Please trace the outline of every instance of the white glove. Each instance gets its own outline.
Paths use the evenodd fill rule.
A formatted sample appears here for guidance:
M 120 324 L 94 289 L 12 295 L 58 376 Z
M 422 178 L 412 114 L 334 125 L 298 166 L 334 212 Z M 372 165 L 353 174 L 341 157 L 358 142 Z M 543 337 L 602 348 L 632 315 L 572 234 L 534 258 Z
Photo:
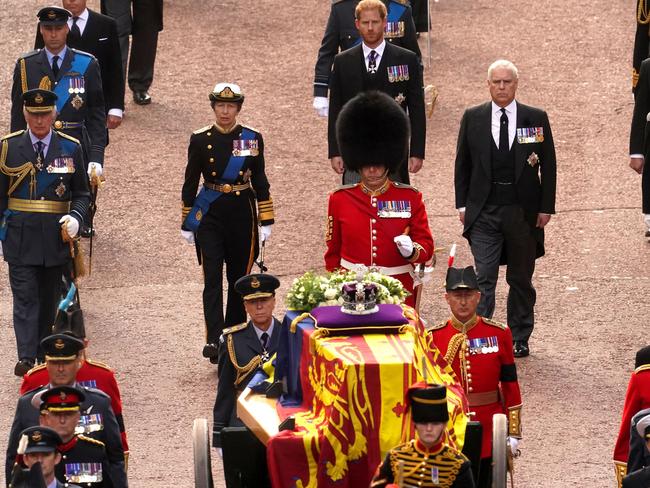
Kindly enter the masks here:
M 103 173 L 103 167 L 99 163 L 93 162 L 88 163 L 87 173 L 89 177 L 90 177 L 94 168 L 96 178 L 97 177 L 101 177 Z
M 79 221 L 70 215 L 64 215 L 59 221 L 59 223 L 64 224 L 66 229 L 67 234 L 72 238 L 76 237 L 78 233 L 79 229 Z
M 507 438 L 513 457 L 518 457 L 520 454 L 518 447 L 521 440 L 513 437 L 507 437 Z
M 182 238 L 186 240 L 189 244 L 194 244 L 195 240 L 195 238 L 194 233 L 190 231 L 186 231 L 181 229 L 181 234 Z
M 401 255 L 405 258 L 409 258 L 413 253 L 414 248 L 412 239 L 407 235 L 402 234 L 395 237 L 394 240 Z
M 271 235 L 272 231 L 272 225 L 266 225 L 260 227 L 260 235 L 262 242 L 267 241 Z
M 323 117 L 327 117 L 328 115 L 329 102 L 327 97 L 314 97 L 313 106 L 319 116 Z

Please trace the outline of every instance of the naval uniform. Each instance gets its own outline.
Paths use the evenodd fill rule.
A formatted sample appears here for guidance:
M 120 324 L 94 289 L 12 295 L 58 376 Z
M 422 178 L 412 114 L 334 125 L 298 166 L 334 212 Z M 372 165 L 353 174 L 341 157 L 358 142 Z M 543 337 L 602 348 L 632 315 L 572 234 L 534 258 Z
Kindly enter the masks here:
M 229 133 L 223 133 L 214 125 L 205 127 L 194 132 L 190 139 L 187 164 L 182 192 L 184 230 L 194 230 L 204 274 L 203 304 L 206 327 L 206 344 L 217 344 L 223 328 L 246 321 L 242 297 L 234 290 L 235 281 L 249 273 L 258 254 L 258 225 L 270 225 L 274 223 L 273 203 L 269 191 L 270 187 L 265 171 L 263 138 L 259 132 L 249 127 L 237 124 Z M 222 283 L 224 262 L 228 284 L 228 294 L 226 312 L 224 320 Z M 188 226 L 188 217 L 198 221 L 198 231 Z M 197 189 L 201 175 L 204 179 L 201 192 L 197 197 Z M 200 208 L 204 198 L 214 201 Z
M 123 484 L 114 483 L 111 477 L 104 442 L 79 434 L 77 434 L 70 441 L 57 446 L 63 458 L 55 467 L 55 477 L 68 483 L 74 483 L 81 487 L 110 488 L 127 487 Z
M 344 186 L 333 192 L 329 198 L 326 238 L 327 249 L 325 255 L 325 266 L 329 272 L 338 268 L 353 269 L 360 264 L 371 268 L 376 267 L 383 274 L 391 276 L 401 281 L 405 289 L 412 294 L 407 298 L 406 303 L 412 307 L 415 303 L 413 276 L 414 264 L 427 262 L 433 257 L 434 243 L 421 193 L 413 187 L 388 180 L 382 187 L 374 191 L 370 191 L 361 183 Z M 393 238 L 402 234 L 408 234 L 413 241 L 414 253 L 410 258 L 404 258 L 399 252 Z
M 14 70 L 12 92 L 11 131 L 27 128 L 23 113 L 22 94 L 28 90 L 41 87 L 55 92 L 58 97 L 56 105 L 58 114 L 53 127 L 79 140 L 82 145 L 85 165 L 92 161 L 103 165 L 106 140 L 105 106 L 100 69 L 97 61 L 92 55 L 66 46 L 58 75 L 55 77 L 45 49 L 36 50 L 22 56 L 18 60 Z
M 475 488 L 469 460 L 459 451 L 441 441 L 428 448 L 423 445 L 419 440 L 412 440 L 390 450 L 383 462 L 379 467 L 371 483 L 371 488 L 383 488 L 399 479 L 400 463 L 403 462 L 402 479 L 403 486 L 454 488 Z
M 0 157 L 0 211 L 2 218 L 0 229 L 4 259 L 9 265 L 9 275 L 13 296 L 13 318 L 19 360 L 33 360 L 43 356 L 39 346 L 40 340 L 49 335 L 55 317 L 57 301 L 60 295 L 61 277 L 71 264 L 70 245 L 62 240 L 60 218 L 68 213 L 81 224 L 90 200 L 87 177 L 84 171 L 81 148 L 77 140 L 56 131 L 50 131 L 50 140 L 43 158 L 38 157 L 28 131 L 22 130 L 2 138 Z

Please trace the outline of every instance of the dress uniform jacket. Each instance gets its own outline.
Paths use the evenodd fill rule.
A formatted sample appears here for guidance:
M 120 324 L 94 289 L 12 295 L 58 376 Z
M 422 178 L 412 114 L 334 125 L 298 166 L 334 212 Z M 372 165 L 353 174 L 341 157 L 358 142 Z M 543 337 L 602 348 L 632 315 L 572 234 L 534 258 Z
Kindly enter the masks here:
M 119 426 L 120 430 L 123 447 L 125 454 L 129 451 L 122 410 L 122 404 L 120 390 L 113 371 L 106 365 L 98 361 L 86 359 L 77 373 L 77 383 L 88 388 L 96 388 L 107 394 L 110 398 L 112 408 Z M 37 388 L 45 386 L 49 383 L 49 377 L 45 364 L 41 364 L 31 369 L 24 377 L 20 389 L 20 394 L 22 395 Z
M 75 384 L 84 394 L 85 399 L 81 406 L 84 435 L 95 438 L 105 443 L 111 477 L 116 486 L 127 486 L 124 454 L 118 424 L 110 405 L 110 398 L 104 393 L 99 390 Z M 10 474 L 15 461 L 21 432 L 28 427 L 39 425 L 39 409 L 31 403 L 35 396 L 46 388 L 40 388 L 29 392 L 19 398 L 7 445 L 5 471 L 6 479 L 10 480 Z
M 216 344 L 224 327 L 234 325 L 246 320 L 242 297 L 233 289 L 237 279 L 249 273 L 258 253 L 258 225 L 269 225 L 274 223 L 273 203 L 270 194 L 270 186 L 265 173 L 264 144 L 262 136 L 258 131 L 238 124 L 229 133 L 223 134 L 213 125 L 195 131 L 190 139 L 185 179 L 182 189 L 183 221 L 190 214 L 200 222 L 195 236 L 201 255 L 200 260 L 203 264 L 205 285 L 203 297 L 207 334 L 206 342 Z M 210 204 L 208 210 L 192 209 L 197 200 L 197 187 L 202 176 L 203 182 L 202 192 L 215 192 L 214 185 L 218 185 L 220 195 Z M 228 285 L 228 300 L 224 324 L 223 312 L 222 271 L 224 261 L 226 266 Z M 243 159 L 240 169 L 229 177 L 226 173 L 230 160 L 238 153 Z
M 105 107 L 100 70 L 97 60 L 91 55 L 68 47 L 64 57 L 57 77 L 55 78 L 44 49 L 33 51 L 19 58 L 14 69 L 12 92 L 11 130 L 15 131 L 26 128 L 26 123 L 22 112 L 23 108 L 22 95 L 25 91 L 36 88 L 46 88 L 58 94 L 57 108 L 58 114 L 54 127 L 79 140 L 84 150 L 85 163 L 92 162 L 103 164 L 106 141 L 106 128 Z
M 630 154 L 640 154 L 644 155 L 646 164 L 644 166 L 642 177 L 642 210 L 644 214 L 650 214 L 650 169 L 648 169 L 650 162 L 650 139 L 648 135 L 649 124 L 647 122 L 647 116 L 650 111 L 650 60 L 646 60 L 641 63 L 640 74 L 636 87 L 635 98 L 635 102 L 630 133 Z
M 426 262 L 432 258 L 434 250 L 434 243 L 421 193 L 413 187 L 388 180 L 385 186 L 374 192 L 370 192 L 361 184 L 344 186 L 333 192 L 329 198 L 326 238 L 325 266 L 329 272 L 344 266 L 343 260 L 353 264 L 361 264 L 371 267 L 381 267 L 388 268 L 405 267 L 405 270 L 398 273 L 382 271 L 401 281 L 407 291 L 413 292 L 412 264 Z M 414 255 L 409 259 L 404 258 L 399 252 L 393 238 L 402 234 L 409 234 L 414 244 Z M 410 305 L 414 305 L 414 297 L 410 296 L 407 301 Z
M 264 350 L 251 321 L 239 325 L 224 329 L 219 351 L 218 366 L 219 378 L 216 398 L 213 413 L 213 447 L 221 447 L 220 432 L 223 428 L 243 425 L 237 417 L 236 408 L 237 397 L 246 387 L 248 383 L 265 362 L 271 360 L 278 350 L 281 324 L 277 319 L 273 318 L 273 328 L 266 352 Z
M 108 488 L 114 488 L 126 486 L 118 483 L 114 483 L 111 477 L 105 447 L 101 441 L 82 435 L 75 435 L 70 441 L 58 446 L 62 456 L 61 460 L 55 469 L 55 475 L 57 479 L 64 480 L 69 483 L 74 483 L 83 487 Z
M 336 135 L 336 120 L 344 104 L 361 92 L 373 89 L 386 93 L 397 101 L 408 113 L 411 131 L 410 148 L 410 156 L 424 158 L 425 154 L 426 119 L 422 75 L 417 58 L 412 52 L 387 42 L 375 75 L 368 74 L 361 44 L 341 53 L 336 56 L 330 82 L 330 104 L 328 122 L 328 157 L 340 156 Z M 394 71 L 399 71 L 401 76 L 393 76 Z
M 403 486 L 433 487 L 450 488 L 474 488 L 474 483 L 469 460 L 459 451 L 450 446 L 440 442 L 429 448 L 426 447 L 417 440 L 413 440 L 389 450 L 383 462 L 378 468 L 377 472 L 371 483 L 371 488 L 383 488 L 387 485 L 395 482 L 399 473 L 399 463 L 403 461 Z
M 124 110 L 125 79 L 122 69 L 122 56 L 119 41 L 116 21 L 112 18 L 88 9 L 87 21 L 80 39 L 69 33 L 67 39 L 67 46 L 92 54 L 96 58 L 100 68 L 106 114 L 111 109 L 117 109 Z M 44 43 L 40 30 L 36 32 L 35 49 L 44 48 Z
M 335 56 L 341 51 L 346 50 L 362 42 L 355 24 L 355 9 L 360 0 L 333 0 L 330 13 L 325 31 L 318 54 L 315 69 L 314 96 L 327 97 L 331 71 Z M 393 44 L 407 49 L 416 54 L 417 58 L 421 60 L 421 54 L 417 40 L 416 32 L 411 9 L 404 1 L 384 0 L 388 13 L 389 24 L 386 29 L 385 36 L 387 41 Z
M 44 161 L 39 164 L 28 131 L 18 131 L 2 139 L 3 153 L 0 157 L 0 212 L 4 213 L 3 227 L 6 232 L 3 243 L 4 258 L 9 264 L 48 267 L 65 265 L 71 260 L 69 244 L 62 240 L 59 219 L 69 213 L 82 222 L 88 206 L 90 197 L 87 177 L 83 168 L 83 159 L 79 142 L 65 135 L 52 130 L 50 144 Z M 45 207 L 45 211 L 31 211 L 34 206 Z
M 521 437 L 520 426 L 521 396 L 513 353 L 511 332 L 507 326 L 482 317 L 477 316 L 464 326 L 454 317 L 429 329 L 429 338 L 448 361 L 467 394 L 470 410 L 476 414 L 471 419 L 481 422 L 483 430 L 481 458 L 491 457 L 492 421 L 493 415 L 499 413 L 507 414 L 509 421 L 509 436 Z

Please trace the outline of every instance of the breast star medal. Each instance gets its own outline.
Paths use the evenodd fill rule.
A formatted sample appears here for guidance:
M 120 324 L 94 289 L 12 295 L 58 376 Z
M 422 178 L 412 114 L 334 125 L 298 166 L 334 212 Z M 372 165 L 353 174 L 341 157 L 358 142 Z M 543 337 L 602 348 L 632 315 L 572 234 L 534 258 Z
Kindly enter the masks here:
M 58 186 L 56 187 L 55 192 L 59 198 L 63 198 L 61 197 L 65 194 L 66 188 L 66 186 L 62 183 L 64 182 L 60 182 Z
M 73 98 L 71 102 L 71 104 L 76 110 L 80 110 L 83 105 L 84 102 L 82 98 L 77 94 Z

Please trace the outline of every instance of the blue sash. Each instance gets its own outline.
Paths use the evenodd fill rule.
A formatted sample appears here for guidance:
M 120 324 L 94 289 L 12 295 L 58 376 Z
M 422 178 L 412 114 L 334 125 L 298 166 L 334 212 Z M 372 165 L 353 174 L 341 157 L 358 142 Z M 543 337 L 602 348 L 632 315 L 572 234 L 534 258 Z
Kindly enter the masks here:
M 56 108 L 58 113 L 60 113 L 72 95 L 69 91 L 70 85 L 69 83 L 64 83 L 64 81 L 73 77 L 65 75 L 59 81 L 53 91 L 56 93 L 57 97 Z M 69 72 L 76 72 L 82 75 L 85 74 L 92 58 L 89 56 L 81 54 L 77 52 L 73 52 L 74 57 Z
M 215 190 L 208 189 L 204 185 L 196 197 L 192 208 L 184 222 L 184 226 L 191 231 L 196 233 L 199 227 L 201 219 L 208 211 L 212 203 L 218 199 L 223 193 Z M 221 180 L 233 184 L 245 162 L 246 156 L 231 156 L 221 177 Z M 251 140 L 255 139 L 255 132 L 243 127 L 241 135 L 241 140 Z
M 396 2 L 391 1 L 388 5 L 387 10 L 387 22 L 398 22 L 406 10 L 406 6 L 403 5 Z M 362 41 L 361 37 L 358 37 L 356 41 L 354 42 L 354 46 L 359 45 Z

